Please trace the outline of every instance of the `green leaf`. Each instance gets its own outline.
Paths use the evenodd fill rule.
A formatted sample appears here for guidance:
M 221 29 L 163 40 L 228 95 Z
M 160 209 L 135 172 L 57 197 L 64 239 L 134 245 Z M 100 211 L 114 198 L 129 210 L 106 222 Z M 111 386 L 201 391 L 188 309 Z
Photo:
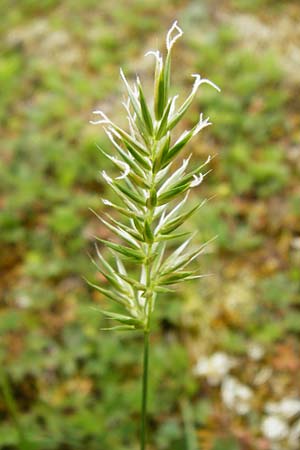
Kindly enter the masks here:
M 138 215 L 136 216 L 140 216 L 141 212 L 138 210 L 138 206 L 140 203 L 134 200 L 131 203 L 131 198 L 130 196 L 125 194 L 121 189 L 120 190 L 118 185 L 117 187 L 115 182 L 113 182 L 110 184 L 110 188 L 115 192 L 117 196 L 122 198 L 124 202 L 132 213 Z M 125 189 L 126 191 L 126 187 L 124 187 Z
M 140 320 L 131 316 L 128 316 L 121 314 L 108 311 L 98 308 L 93 308 L 95 309 L 108 318 L 119 322 L 126 325 L 131 325 L 135 327 L 136 328 L 143 328 L 143 322 Z
M 144 225 L 144 235 L 146 242 L 151 243 L 153 242 L 154 238 L 154 236 L 150 225 L 147 219 L 146 218 Z
M 122 223 L 114 219 L 108 214 L 105 215 L 111 220 L 112 224 L 113 223 L 117 226 L 123 230 L 131 236 L 138 241 L 143 242 L 144 242 L 144 238 L 142 232 L 140 235 L 139 232 L 134 229 L 129 227 Z M 139 245 L 138 248 L 140 248 Z
M 170 111 L 173 100 L 174 99 L 170 99 L 168 102 L 163 114 L 163 115 L 159 123 L 159 125 L 158 129 L 156 133 L 156 139 L 158 140 L 160 139 L 166 134 L 167 130 L 167 125 Z M 169 135 L 171 134 L 169 133 L 168 133 Z
M 133 278 L 123 274 L 119 274 L 119 275 L 123 280 L 127 281 L 130 285 L 134 286 L 137 290 L 144 291 L 146 291 L 147 288 L 146 285 L 143 284 L 134 279 Z
M 145 178 L 143 178 L 136 174 L 132 171 L 130 171 L 128 175 L 128 178 L 138 187 L 144 188 L 145 189 L 149 189 L 150 187 L 150 183 L 145 180 Z
M 157 236 L 156 239 L 157 242 L 164 241 L 174 240 L 189 236 L 190 234 L 190 232 L 183 232 L 181 233 L 176 233 L 167 235 Z
M 152 278 L 155 278 L 158 274 L 162 263 L 166 248 L 166 242 L 161 242 L 157 244 L 156 243 L 156 247 L 154 255 L 155 255 L 153 262 L 151 273 Z
M 142 196 L 137 194 L 131 190 L 126 188 L 123 184 L 115 181 L 114 182 L 112 186 L 115 186 L 116 189 L 121 192 L 130 199 L 136 203 L 140 205 L 144 206 L 146 205 L 146 201 L 145 200 Z
M 118 274 L 117 275 L 116 271 L 105 259 L 101 253 L 97 245 L 95 243 L 95 247 L 96 249 L 97 255 L 104 267 L 110 272 L 112 276 L 116 276 L 117 278 Z M 116 255 L 115 258 L 118 264 L 118 258 Z
M 180 247 L 170 255 L 164 263 L 163 267 L 161 269 L 161 273 L 164 274 L 175 271 L 178 269 L 183 268 L 191 262 L 201 254 L 206 248 L 215 238 L 215 237 L 205 243 L 195 250 L 186 254 L 179 256 L 180 252 L 189 241 L 189 239 Z
M 153 189 L 153 187 L 150 191 L 149 196 L 146 202 L 146 206 L 151 209 L 153 209 L 157 204 L 157 193 L 156 189 Z
M 137 219 L 142 220 L 142 217 L 135 211 L 134 213 L 132 210 L 126 209 L 107 200 L 104 200 L 104 204 L 109 206 L 115 209 L 123 215 L 132 219 Z
M 156 72 L 155 80 L 154 99 L 154 104 L 155 116 L 157 120 L 160 120 L 163 114 L 165 106 L 165 84 L 164 65 L 161 70 L 157 71 Z
M 153 123 L 151 115 L 146 102 L 145 98 L 139 78 L 137 84 L 138 84 L 139 96 L 141 110 L 144 122 L 151 137 L 153 134 Z
M 165 285 L 174 284 L 181 282 L 188 279 L 193 279 L 194 271 L 181 271 L 183 272 L 178 271 L 178 272 L 167 275 L 161 276 L 159 279 L 159 284 Z
M 128 140 L 124 139 L 123 140 L 123 141 L 126 147 L 130 153 L 143 168 L 147 170 L 151 170 L 151 164 L 148 159 L 148 158 L 141 154 Z
M 195 175 L 197 175 L 202 172 L 200 172 L 202 167 L 206 165 L 210 158 L 207 161 L 207 162 L 203 163 L 199 166 L 184 176 L 181 181 L 182 183 L 187 182 L 192 182 Z M 207 171 L 207 172 L 203 174 L 203 178 L 204 177 L 209 173 L 212 171 L 210 170 Z
M 127 300 L 129 299 L 125 297 L 120 293 L 114 292 L 114 291 L 103 288 L 91 282 L 85 278 L 84 278 L 88 285 L 89 285 L 98 291 L 111 300 L 115 301 L 116 303 L 121 304 L 125 306 L 129 306 L 130 305 L 130 301 Z
M 137 218 L 133 218 L 133 222 L 136 228 L 141 235 L 142 237 L 143 235 L 143 231 L 144 233 L 143 226 L 143 221 L 141 221 L 136 217 Z
M 171 219 L 171 217 L 173 217 L 175 213 L 179 212 L 184 206 L 187 200 L 189 195 L 189 191 L 188 191 L 183 199 L 173 207 L 169 213 L 167 213 L 164 219 L 164 222 Z M 158 213 L 158 214 L 154 216 L 156 220 L 157 219 L 161 217 L 161 212 Z M 167 207 L 164 207 L 164 209 L 165 211 Z
M 163 163 L 162 167 L 165 167 L 171 160 L 175 158 L 185 145 L 190 141 L 193 136 L 194 128 L 186 133 L 180 138 L 176 142 L 169 150 L 166 154 L 164 160 L 163 158 Z
M 156 173 L 161 169 L 162 163 L 166 157 L 170 147 L 170 143 L 171 137 L 169 132 L 164 139 L 159 145 L 155 153 L 155 157 L 153 165 L 153 173 Z
M 172 130 L 178 123 L 184 115 L 188 109 L 191 105 L 194 98 L 196 94 L 197 90 L 193 90 L 195 89 L 193 87 L 192 90 L 190 94 L 178 110 L 177 112 L 169 123 L 167 128 L 168 130 Z
M 100 216 L 94 211 L 92 209 L 92 211 L 96 216 L 105 226 L 116 234 L 123 239 L 128 243 L 134 247 L 138 249 L 140 248 L 139 244 L 136 241 L 136 237 L 131 235 L 131 233 L 128 233 L 127 228 L 129 227 L 126 227 L 122 224 L 117 221 L 113 220 L 112 221 L 116 224 L 114 225 L 110 223 Z M 110 218 L 110 217 L 107 213 L 106 215 Z
M 105 328 L 100 328 L 101 331 L 131 331 L 136 330 L 136 327 L 132 325 L 118 325 L 120 326 L 116 326 Z
M 168 52 L 167 54 L 165 63 L 164 68 L 164 74 L 163 72 L 164 78 L 164 108 L 166 104 L 167 105 L 170 87 L 170 80 L 171 60 L 171 52 Z
M 92 257 L 90 254 L 89 256 L 93 264 L 97 269 L 106 279 L 109 283 L 111 285 L 116 288 L 116 289 L 121 291 L 125 294 L 128 294 L 128 290 L 124 288 L 125 287 L 121 285 L 119 280 L 117 276 L 114 274 L 115 275 L 110 275 L 101 268 Z
M 129 156 L 126 152 L 115 140 L 111 140 L 111 141 L 118 153 L 122 158 L 126 164 L 128 164 L 137 176 L 139 173 L 139 176 L 144 177 L 145 175 L 143 171 L 133 158 Z M 97 147 L 101 152 L 104 156 L 110 160 L 112 160 L 112 156 L 108 154 L 98 145 L 97 146 Z
M 198 210 L 200 209 L 203 204 L 202 202 L 191 209 L 187 212 L 182 214 L 167 222 L 158 232 L 162 235 L 168 235 L 175 230 L 180 226 Z
M 175 187 L 171 187 L 170 189 L 159 196 L 157 202 L 158 205 L 162 205 L 167 203 L 176 196 L 185 192 L 189 189 L 190 185 L 190 183 L 182 183 L 184 184 L 178 183 Z
M 124 142 L 129 144 L 132 148 L 134 148 L 137 153 L 145 156 L 149 156 L 149 154 L 147 150 L 142 143 L 138 142 L 134 137 L 130 135 L 125 131 L 124 130 L 113 123 L 110 124 L 109 130 L 113 132 L 114 133 L 116 137 L 121 138 Z
M 174 289 L 173 291 L 172 289 L 160 286 L 155 286 L 154 288 L 154 292 L 161 293 L 174 293 Z
M 139 251 L 135 250 L 134 250 L 128 247 L 122 246 L 124 245 L 117 244 L 107 240 L 97 237 L 95 238 L 106 246 L 116 251 L 126 257 L 138 263 L 144 261 L 145 257 L 146 256 Z

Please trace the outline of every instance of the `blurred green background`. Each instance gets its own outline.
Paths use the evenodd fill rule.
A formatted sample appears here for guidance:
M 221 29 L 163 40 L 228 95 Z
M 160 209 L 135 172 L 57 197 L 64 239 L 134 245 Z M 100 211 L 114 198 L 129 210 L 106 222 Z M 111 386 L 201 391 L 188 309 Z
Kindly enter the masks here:
M 91 111 L 100 108 L 117 121 L 124 123 L 119 65 L 131 79 L 138 71 L 151 96 L 152 58 L 142 58 L 148 49 L 164 48 L 165 33 L 175 18 L 186 32 L 174 51 L 173 70 L 174 92 L 188 93 L 192 83 L 191 73 L 198 72 L 223 88 L 220 95 L 208 86 L 202 86 L 190 113 L 182 125 L 183 129 L 192 126 L 201 111 L 215 123 L 189 144 L 194 158 L 205 160 L 209 154 L 218 154 L 212 163 L 213 170 L 196 194 L 201 198 L 217 195 L 190 223 L 203 240 L 219 235 L 210 252 L 201 259 L 202 269 L 215 275 L 198 283 L 186 284 L 173 298 L 160 297 L 152 340 L 150 414 L 150 450 L 274 450 L 274 441 L 262 428 L 268 402 L 300 397 L 299 375 L 300 293 L 300 111 L 299 106 L 300 56 L 299 1 L 253 0 L 96 0 L 1 0 L 0 5 L 1 58 L 0 63 L 1 180 L 0 213 L 1 268 L 0 339 L 0 448 L 6 450 L 19 449 L 19 438 L 8 403 L 8 388 L 17 405 L 19 422 L 26 432 L 30 450 L 121 450 L 138 448 L 141 340 L 140 334 L 100 332 L 104 320 L 90 306 L 106 302 L 83 282 L 82 275 L 100 281 L 86 254 L 93 249 L 93 236 L 107 233 L 88 209 L 101 210 L 104 191 L 99 171 L 109 166 L 96 148 L 97 142 L 109 150 L 109 145 L 100 127 L 90 126 Z M 229 373 L 252 392 L 246 414 L 238 411 L 239 394 L 231 403 L 224 396 L 224 379 Z M 235 364 L 228 372 L 208 359 L 220 354 Z M 300 449 L 300 441 L 278 440 L 276 449 Z M 296 415 L 285 420 L 290 430 L 296 430 L 297 420 Z M 210 361 L 212 367 L 196 371 L 197 361 Z

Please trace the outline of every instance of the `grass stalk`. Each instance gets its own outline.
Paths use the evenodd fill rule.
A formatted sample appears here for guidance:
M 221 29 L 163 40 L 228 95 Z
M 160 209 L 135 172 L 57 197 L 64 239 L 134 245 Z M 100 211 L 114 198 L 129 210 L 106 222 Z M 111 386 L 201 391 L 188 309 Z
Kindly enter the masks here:
M 149 350 L 150 344 L 149 340 L 150 334 L 150 327 L 153 298 L 153 293 L 151 285 L 151 263 L 152 245 L 150 242 L 147 246 L 146 276 L 146 283 L 147 289 L 146 296 L 146 308 L 148 308 L 147 321 L 144 331 L 143 356 L 143 367 L 142 390 L 141 422 L 140 450 L 145 450 L 146 446 L 147 434 L 147 414 L 148 392 L 149 364 Z M 153 212 L 150 208 L 150 217 L 152 223 Z
M 103 153 L 121 174 L 115 178 L 102 171 L 103 179 L 118 197 L 120 203 L 116 205 L 105 198 L 104 204 L 116 210 L 126 217 L 125 222 L 105 213 L 109 221 L 96 215 L 109 230 L 122 239 L 122 243 L 96 238 L 106 246 L 113 260 L 112 264 L 102 256 L 101 250 L 95 245 L 100 267 L 92 260 L 109 285 L 109 289 L 89 283 L 110 300 L 119 303 L 120 312 L 100 310 L 106 318 L 117 321 L 118 325 L 103 330 L 140 330 L 144 335 L 143 354 L 142 397 L 140 449 L 145 450 L 147 441 L 147 411 L 149 368 L 149 359 L 151 320 L 158 294 L 172 292 L 172 285 L 202 277 L 197 270 L 189 270 L 185 267 L 202 253 L 203 246 L 191 247 L 192 232 L 179 232 L 175 231 L 204 203 L 202 202 L 185 212 L 185 204 L 191 190 L 201 184 L 204 178 L 201 169 L 210 162 L 210 157 L 195 169 L 188 169 L 190 156 L 183 160 L 177 169 L 172 164 L 187 143 L 204 128 L 210 125 L 209 118 L 204 119 L 201 113 L 197 124 L 189 130 L 185 130 L 177 140 L 170 134 L 172 130 L 182 118 L 191 104 L 201 84 L 209 84 L 219 91 L 215 84 L 197 74 L 193 74 L 194 82 L 190 94 L 177 110 L 175 104 L 177 96 L 170 96 L 171 51 L 174 44 L 183 33 L 176 20 L 166 35 L 166 44 L 167 52 L 165 57 L 158 51 L 151 51 L 145 54 L 155 56 L 155 67 L 153 101 L 147 104 L 139 76 L 131 86 L 121 69 L 120 73 L 128 96 L 123 104 L 126 110 L 129 127 L 129 131 L 124 130 L 112 121 L 100 109 L 93 112 L 100 118 L 90 123 L 102 125 L 114 149 L 114 154 Z M 181 241 L 178 248 L 165 250 L 171 240 Z
M 148 391 L 148 385 L 149 363 L 149 331 L 145 331 L 144 334 L 143 360 L 143 366 L 142 389 L 142 396 L 141 419 L 141 424 L 140 447 L 141 450 L 145 450 L 146 446 L 147 432 L 147 413 Z

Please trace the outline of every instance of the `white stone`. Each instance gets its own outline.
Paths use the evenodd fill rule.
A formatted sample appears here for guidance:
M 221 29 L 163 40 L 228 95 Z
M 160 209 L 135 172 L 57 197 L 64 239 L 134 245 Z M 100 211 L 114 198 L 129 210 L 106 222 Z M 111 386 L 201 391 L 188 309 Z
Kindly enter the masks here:
M 284 417 L 282 418 L 290 419 L 294 417 L 296 415 L 300 413 L 300 400 L 295 398 L 285 398 L 278 402 L 268 402 L 265 408 L 266 412 L 270 414 L 274 414 Z
M 256 361 L 261 360 L 265 353 L 263 347 L 258 344 L 254 343 L 251 343 L 248 348 L 248 355 L 251 359 Z
M 272 415 L 267 417 L 263 420 L 261 428 L 263 434 L 267 439 L 276 441 L 285 439 L 288 436 L 289 432 L 289 428 L 287 423 L 282 419 L 274 415 Z
M 241 415 L 245 415 L 250 411 L 251 407 L 251 400 L 253 396 L 252 390 L 247 386 L 241 383 L 234 377 L 228 376 L 223 382 L 221 392 L 223 401 L 226 406 Z
M 201 358 L 198 362 L 195 368 L 195 374 L 201 376 L 205 376 L 211 385 L 217 385 L 220 383 L 230 370 L 230 369 L 236 365 L 235 361 L 225 353 L 221 352 L 217 352 L 209 357 Z

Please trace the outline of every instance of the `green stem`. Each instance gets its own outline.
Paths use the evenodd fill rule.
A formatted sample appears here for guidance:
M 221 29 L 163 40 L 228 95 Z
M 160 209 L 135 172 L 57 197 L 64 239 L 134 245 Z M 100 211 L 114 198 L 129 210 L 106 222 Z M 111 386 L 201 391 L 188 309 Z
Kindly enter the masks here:
M 29 450 L 29 444 L 25 436 L 25 434 L 19 419 L 19 413 L 16 401 L 15 400 L 8 380 L 6 375 L 3 370 L 0 370 L 0 385 L 6 406 L 14 423 L 16 429 L 19 437 L 19 448 L 22 450 Z
M 146 245 L 146 260 L 145 264 L 146 270 L 146 283 L 147 289 L 145 293 L 145 305 L 146 321 L 144 331 L 143 365 L 142 394 L 141 421 L 141 426 L 140 449 L 145 450 L 146 448 L 147 426 L 147 411 L 148 389 L 149 356 L 149 345 L 150 325 L 154 299 L 152 287 L 151 272 L 151 260 L 153 243 L 149 241 Z M 154 146 L 151 151 L 152 173 L 151 186 L 149 190 L 149 196 L 152 189 L 155 185 L 155 176 L 153 168 L 154 166 Z M 153 219 L 154 207 L 150 206 L 146 219 L 149 219 L 149 225 L 152 226 Z
M 148 378 L 149 356 L 149 331 L 144 331 L 144 344 L 143 367 L 142 391 L 142 400 L 141 423 L 141 440 L 140 438 L 141 447 L 140 445 L 141 450 L 145 450 L 146 446 L 147 422 L 147 410 L 148 388 Z

